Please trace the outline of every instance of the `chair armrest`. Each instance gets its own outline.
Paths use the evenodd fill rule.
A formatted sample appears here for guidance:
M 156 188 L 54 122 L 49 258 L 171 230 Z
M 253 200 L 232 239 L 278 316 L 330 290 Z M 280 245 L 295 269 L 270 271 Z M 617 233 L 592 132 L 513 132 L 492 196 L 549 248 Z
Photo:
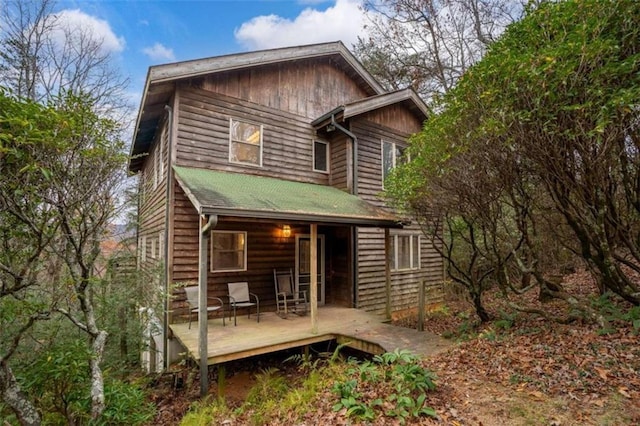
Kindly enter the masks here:
M 252 295 L 256 300 L 256 302 L 259 302 L 259 299 L 257 295 L 253 293 L 249 293 L 251 297 Z
M 209 300 L 214 300 L 218 301 L 221 307 L 224 307 L 224 303 L 221 298 L 217 297 L 210 296 L 206 298 Z
M 306 290 L 302 290 L 298 292 L 302 294 L 305 301 L 306 303 L 307 299 L 307 292 Z
M 277 295 L 278 296 L 286 297 L 286 292 L 280 292 L 276 293 Z
M 228 295 L 227 297 L 228 297 L 230 305 L 231 304 L 236 304 L 235 298 L 231 297 L 233 296 Z

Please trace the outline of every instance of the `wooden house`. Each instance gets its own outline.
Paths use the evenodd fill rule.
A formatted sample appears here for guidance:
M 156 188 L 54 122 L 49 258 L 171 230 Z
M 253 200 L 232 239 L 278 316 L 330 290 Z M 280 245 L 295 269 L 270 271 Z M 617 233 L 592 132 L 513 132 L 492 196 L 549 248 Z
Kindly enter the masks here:
M 184 320 L 184 293 L 178 288 L 181 283 L 200 283 L 201 296 L 226 296 L 228 281 L 248 281 L 250 290 L 259 296 L 261 312 L 276 310 L 272 268 L 292 268 L 296 282 L 316 293 L 311 309 L 328 305 L 354 308 L 388 315 L 416 306 L 419 283 L 427 282 L 427 298 L 435 302 L 443 279 L 443 262 L 417 227 L 387 208 L 381 197 L 385 176 L 400 160 L 409 135 L 419 131 L 428 114 L 424 102 L 410 89 L 387 93 L 340 41 L 328 43 L 243 53 L 156 66 L 149 68 L 133 139 L 129 171 L 140 176 L 138 259 L 141 268 L 159 271 L 157 284 L 171 294 L 164 302 L 163 328 L 154 345 L 167 353 L 171 335 L 168 325 Z

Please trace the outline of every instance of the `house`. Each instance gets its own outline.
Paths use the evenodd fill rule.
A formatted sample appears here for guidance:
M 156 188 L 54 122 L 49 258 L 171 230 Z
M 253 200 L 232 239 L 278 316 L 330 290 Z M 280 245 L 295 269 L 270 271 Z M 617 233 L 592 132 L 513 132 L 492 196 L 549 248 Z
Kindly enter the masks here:
M 328 43 L 243 53 L 156 66 L 149 68 L 133 139 L 128 171 L 140 177 L 138 260 L 140 268 L 159 271 L 158 285 L 171 295 L 164 300 L 163 328 L 152 343 L 168 362 L 172 357 L 170 324 L 184 320 L 184 293 L 176 286 L 181 283 L 199 283 L 202 294 L 219 297 L 227 295 L 227 282 L 248 281 L 251 291 L 259 295 L 261 312 L 276 310 L 272 268 L 293 268 L 296 282 L 318 295 L 311 303 L 312 322 L 314 309 L 327 305 L 355 308 L 387 315 L 416 307 L 418 284 L 427 282 L 429 301 L 436 301 L 443 278 L 443 262 L 417 227 L 385 206 L 380 196 L 386 175 L 400 160 L 409 135 L 419 131 L 428 114 L 425 105 L 412 89 L 386 92 L 340 41 Z

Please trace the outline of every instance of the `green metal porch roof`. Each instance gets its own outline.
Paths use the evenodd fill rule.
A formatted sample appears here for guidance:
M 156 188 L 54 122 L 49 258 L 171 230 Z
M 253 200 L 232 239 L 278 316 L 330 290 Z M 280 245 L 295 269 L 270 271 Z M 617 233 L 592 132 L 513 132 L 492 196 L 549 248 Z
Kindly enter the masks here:
M 250 218 L 314 222 L 327 224 L 332 223 L 382 227 L 401 227 L 400 219 L 386 211 L 369 203 L 358 197 L 333 187 L 237 173 L 215 171 L 196 168 L 174 166 L 176 179 L 200 214 L 214 214 Z

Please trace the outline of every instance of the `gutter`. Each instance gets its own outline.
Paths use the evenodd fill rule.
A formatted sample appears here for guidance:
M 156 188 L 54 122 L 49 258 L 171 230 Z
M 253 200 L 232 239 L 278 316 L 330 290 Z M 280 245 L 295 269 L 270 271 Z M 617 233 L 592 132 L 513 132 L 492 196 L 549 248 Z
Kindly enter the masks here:
M 169 344 L 168 337 L 169 315 L 169 282 L 170 278 L 169 263 L 169 232 L 170 220 L 169 216 L 170 210 L 170 198 L 173 179 L 173 168 L 171 164 L 172 155 L 173 109 L 167 104 L 164 108 L 168 114 L 168 127 L 167 150 L 167 174 L 165 198 L 164 259 L 164 271 L 165 291 L 163 315 L 164 322 L 163 331 L 163 361 L 165 370 L 169 369 L 169 352 L 168 348 Z

